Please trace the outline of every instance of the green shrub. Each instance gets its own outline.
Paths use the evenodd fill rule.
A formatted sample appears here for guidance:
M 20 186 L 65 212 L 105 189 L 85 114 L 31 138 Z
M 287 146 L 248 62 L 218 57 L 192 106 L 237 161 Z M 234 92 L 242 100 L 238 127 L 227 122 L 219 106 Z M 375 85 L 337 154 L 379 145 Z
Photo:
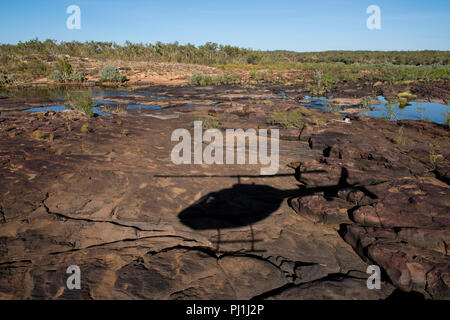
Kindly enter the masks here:
M 122 75 L 117 67 L 110 66 L 106 66 L 103 70 L 101 74 L 101 81 L 110 82 L 125 82 L 127 79 L 125 75 Z
M 48 65 L 42 61 L 40 60 L 32 60 L 27 63 L 23 63 L 21 67 L 23 71 L 24 72 L 33 76 L 33 77 L 37 77 L 44 76 L 47 74 L 48 70 Z
M 67 79 L 66 78 L 63 73 L 59 70 L 55 70 L 49 75 L 48 79 L 49 79 L 55 82 L 61 83 L 66 82 Z
M 72 65 L 70 63 L 67 59 L 62 59 L 58 61 L 58 66 L 57 70 L 58 70 L 66 77 L 64 78 L 69 78 L 73 71 Z
M 437 156 L 436 156 L 434 151 L 430 151 L 430 162 L 434 167 L 435 165 L 437 160 Z
M 71 75 L 70 76 L 70 80 L 76 82 L 82 82 L 86 80 L 86 79 L 83 73 L 77 71 L 73 71 Z
M 222 76 L 221 75 L 215 76 L 213 76 L 201 74 L 196 71 L 191 76 L 189 80 L 190 84 L 193 85 L 205 86 L 210 85 L 234 84 L 238 84 L 242 82 L 242 77 L 238 74 L 226 74 Z
M 310 114 L 310 113 L 305 107 L 301 106 L 293 111 L 289 113 L 287 111 L 283 111 L 274 113 L 272 117 L 268 119 L 268 123 L 272 125 L 280 125 L 282 128 L 287 129 L 292 127 L 295 128 L 302 129 L 304 126 L 303 120 L 304 116 Z
M 82 93 L 68 93 L 67 95 L 67 99 L 66 104 L 73 109 L 76 110 L 89 117 L 91 117 L 94 115 L 93 108 L 93 101 L 89 92 L 84 92 Z
M 58 83 L 62 83 L 70 81 L 78 82 L 82 82 L 86 80 L 85 75 L 77 71 L 73 71 L 68 77 L 66 73 L 65 73 L 58 69 L 52 72 L 47 78 L 51 80 Z
M 289 120 L 288 119 L 288 115 L 286 111 L 280 111 L 282 112 L 277 112 L 267 121 L 272 125 L 279 125 L 286 129 L 289 128 L 290 124 Z
M 89 126 L 88 124 L 84 124 L 81 128 L 81 130 L 80 128 L 81 133 L 85 134 L 89 133 Z
M 247 59 L 247 63 L 250 64 L 254 65 L 258 64 L 261 60 L 261 56 L 259 54 L 255 53 L 250 53 Z
M 360 106 L 363 110 L 363 114 L 369 115 L 368 114 L 372 107 L 373 107 L 372 98 L 367 96 L 368 97 L 363 97 L 360 101 Z
M 9 81 L 8 82 L 8 77 L 5 75 L 1 73 L 0 74 L 0 85 L 3 85 L 8 83 Z
M 382 115 L 382 118 L 388 120 L 392 121 L 394 120 L 398 120 L 397 113 L 396 115 L 395 107 L 399 106 L 394 102 L 388 102 L 386 103 L 385 104 L 385 111 Z
M 204 130 L 215 129 L 219 129 L 220 127 L 219 122 L 217 118 L 211 115 L 207 115 L 207 116 L 202 117 L 196 121 L 202 121 L 202 126 Z
M 31 137 L 32 135 L 32 138 L 39 140 L 43 139 L 44 137 L 44 136 L 43 132 L 39 130 L 35 130 L 34 132 L 33 130 Z

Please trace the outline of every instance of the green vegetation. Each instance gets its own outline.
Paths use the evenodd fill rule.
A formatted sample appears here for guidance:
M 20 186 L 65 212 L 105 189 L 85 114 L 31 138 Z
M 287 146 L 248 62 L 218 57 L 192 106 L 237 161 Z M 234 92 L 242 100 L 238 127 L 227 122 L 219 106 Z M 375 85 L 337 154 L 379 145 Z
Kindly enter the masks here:
M 94 116 L 93 107 L 93 101 L 91 97 L 91 93 L 89 92 L 82 92 L 78 93 L 68 93 L 66 99 L 66 104 L 73 109 L 76 110 L 89 117 L 93 117 Z
M 430 151 L 430 162 L 434 167 L 435 165 L 437 160 L 437 156 L 436 156 L 434 151 Z
M 73 71 L 73 69 L 70 63 L 67 59 L 60 59 L 58 63 L 58 70 L 62 73 L 65 78 L 69 78 Z
M 424 113 L 426 110 L 426 108 L 424 107 L 417 107 L 417 110 L 420 115 L 420 120 L 423 121 L 424 119 Z
M 77 71 L 73 71 L 71 75 L 70 76 L 70 81 L 77 82 L 82 82 L 86 80 L 86 77 L 82 73 Z
M 406 92 L 405 92 L 398 94 L 398 102 L 400 106 L 400 107 L 404 107 L 408 105 L 410 101 L 411 101 L 417 98 L 416 96 L 412 94 L 408 91 Z
M 0 73 L 0 84 L 5 84 L 7 83 L 7 79 L 6 75 Z
M 304 106 L 300 106 L 300 107 L 291 112 L 283 111 L 274 113 L 270 119 L 269 118 L 267 122 L 272 125 L 278 125 L 285 129 L 291 128 L 295 128 L 302 129 L 304 126 L 304 122 L 303 120 L 304 116 L 311 114 Z
M 34 132 L 33 130 L 32 137 L 33 138 L 39 140 L 43 139 L 44 137 L 44 136 L 43 132 L 39 130 L 35 130 Z
M 59 70 L 70 82 L 72 73 L 65 59 L 59 59 L 66 56 L 103 61 L 163 62 L 197 64 L 212 66 L 226 70 L 246 70 L 253 71 L 251 78 L 261 81 L 284 81 L 284 75 L 269 74 L 274 70 L 295 70 L 299 72 L 298 81 L 313 79 L 312 89 L 319 93 L 327 92 L 336 83 L 341 81 L 353 82 L 362 80 L 380 84 L 387 84 L 404 81 L 433 81 L 450 79 L 450 51 L 334 51 L 305 53 L 288 51 L 259 51 L 208 42 L 199 46 L 175 43 L 136 44 L 128 42 L 122 45 L 111 42 L 58 42 L 51 40 L 40 41 L 37 39 L 25 42 L 20 42 L 15 45 L 5 44 L 0 45 L 0 72 L 4 74 L 15 74 L 21 80 L 28 80 L 48 76 L 52 70 Z M 103 76 L 106 81 L 124 82 L 123 76 L 118 74 L 114 68 Z M 211 79 L 211 83 L 222 83 L 223 79 Z M 98 70 L 91 70 L 90 74 L 98 75 Z
M 314 77 L 313 75 L 314 82 L 308 86 L 309 92 L 310 90 L 311 95 L 319 97 L 324 95 L 332 89 L 333 85 L 339 81 L 338 77 L 334 77 L 332 73 L 325 73 L 321 70 L 319 70 L 314 72 Z
M 113 66 L 108 66 L 103 69 L 103 70 L 101 74 L 101 81 L 106 82 L 117 82 L 122 83 L 126 81 L 128 81 L 127 80 L 126 76 L 121 74 L 118 68 Z
M 368 115 L 369 113 L 369 112 L 373 106 L 372 99 L 371 97 L 363 97 L 360 102 L 360 106 L 362 109 L 363 110 L 362 113 Z
M 204 130 L 215 129 L 220 129 L 219 121 L 218 120 L 215 116 L 211 115 L 206 115 L 208 116 L 203 116 L 198 119 L 197 121 L 202 121 L 202 126 Z
M 397 114 L 395 110 L 396 107 L 398 107 L 398 103 L 396 102 L 387 102 L 385 105 L 385 111 L 382 116 L 382 118 L 388 120 L 392 121 L 394 120 L 398 120 Z
M 89 126 L 88 124 L 84 124 L 81 128 L 81 130 L 80 128 L 81 133 L 85 134 L 89 133 Z
M 172 62 L 209 65 L 218 64 L 263 65 L 263 66 L 274 65 L 282 66 L 289 70 L 297 63 L 329 63 L 345 65 L 380 65 L 387 64 L 397 66 L 405 65 L 416 66 L 425 66 L 448 65 L 450 61 L 450 51 L 337 51 L 315 52 L 269 51 L 259 51 L 214 43 L 209 42 L 203 45 L 197 46 L 190 44 L 181 45 L 177 42 L 171 43 L 137 44 L 127 41 L 123 46 L 113 42 L 58 42 L 51 40 L 41 41 L 36 39 L 25 42 L 20 42 L 16 45 L 6 44 L 0 45 L 0 52 L 2 56 L 31 55 L 36 54 L 45 57 L 57 55 L 67 55 L 77 57 L 85 57 L 97 59 L 109 59 L 143 61 Z
M 86 80 L 85 76 L 81 72 L 75 71 L 70 63 L 67 59 L 62 59 L 58 61 L 58 65 L 57 69 L 53 70 L 49 76 L 48 75 L 48 79 L 58 83 L 63 83 L 72 81 L 75 82 L 82 82 Z
M 10 83 L 10 79 L 7 79 L 9 78 L 5 75 L 1 73 L 0 74 L 0 85 L 4 85 Z
M 325 106 L 327 112 L 336 113 L 338 113 L 341 109 L 342 108 L 338 105 L 328 100 L 327 100 L 324 106 Z
M 241 76 L 237 74 L 226 74 L 222 76 L 221 75 L 215 76 L 206 75 L 198 73 L 199 72 L 194 72 L 190 78 L 189 80 L 190 84 L 194 85 L 205 86 L 211 85 L 232 84 L 239 84 L 242 80 Z
M 62 72 L 58 70 L 54 70 L 49 76 L 48 79 L 52 80 L 52 81 L 60 83 L 65 82 L 66 79 L 65 78 Z

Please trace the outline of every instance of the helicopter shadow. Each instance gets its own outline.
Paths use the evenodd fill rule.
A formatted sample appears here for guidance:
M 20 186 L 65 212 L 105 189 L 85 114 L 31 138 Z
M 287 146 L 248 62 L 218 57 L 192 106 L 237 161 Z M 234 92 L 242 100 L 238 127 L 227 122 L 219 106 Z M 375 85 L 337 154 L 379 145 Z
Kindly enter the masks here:
M 256 250 L 255 244 L 264 240 L 255 239 L 255 234 L 253 228 L 254 224 L 265 219 L 278 210 L 285 199 L 288 199 L 289 205 L 293 198 L 310 194 L 317 192 L 323 192 L 326 198 L 336 196 L 339 189 L 352 187 L 361 190 L 368 196 L 372 198 L 377 197 L 362 187 L 351 185 L 347 182 L 348 172 L 345 168 L 342 168 L 340 179 L 336 185 L 327 187 L 306 189 L 304 186 L 299 186 L 295 189 L 286 190 L 282 190 L 266 185 L 254 184 L 242 184 L 240 180 L 242 177 L 259 178 L 293 177 L 299 174 L 284 174 L 272 176 L 160 176 L 157 177 L 192 177 L 203 178 L 226 177 L 238 177 L 238 183 L 229 188 L 207 194 L 180 212 L 179 211 L 178 217 L 181 223 L 194 230 L 217 230 L 217 240 L 213 241 L 216 245 L 216 252 L 222 252 L 220 249 L 221 244 L 232 243 L 250 243 L 250 248 L 244 252 L 264 252 L 264 250 Z M 222 240 L 221 230 L 226 229 L 235 229 L 249 226 L 250 232 L 250 239 Z M 324 171 L 318 170 L 316 171 L 310 171 L 307 173 L 323 173 Z

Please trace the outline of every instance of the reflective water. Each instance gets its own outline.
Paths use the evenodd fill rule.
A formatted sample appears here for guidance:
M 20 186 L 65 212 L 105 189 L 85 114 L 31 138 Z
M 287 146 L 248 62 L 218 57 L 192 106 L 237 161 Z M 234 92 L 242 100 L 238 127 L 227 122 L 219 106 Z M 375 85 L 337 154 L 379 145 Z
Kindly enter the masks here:
M 418 120 L 429 121 L 442 124 L 446 123 L 450 108 L 446 105 L 433 102 L 410 102 L 406 107 L 400 107 L 399 104 L 388 104 L 388 101 L 383 97 L 378 97 L 379 104 L 375 104 L 368 110 L 361 111 L 356 115 L 366 115 L 380 118 L 384 118 L 394 120 Z M 358 108 L 359 105 L 352 106 L 330 106 L 329 99 L 321 97 L 320 98 L 304 97 L 310 102 L 302 104 L 306 107 L 323 110 L 324 111 L 329 111 L 331 107 L 333 107 L 345 114 L 345 109 Z
M 368 110 L 361 111 L 358 115 L 364 115 L 395 120 L 400 120 L 404 119 L 413 120 L 422 120 L 440 123 L 446 123 L 448 115 L 450 111 L 449 107 L 441 103 L 429 102 L 411 102 L 407 107 L 401 107 L 397 104 L 385 105 L 389 102 L 382 97 L 378 97 L 379 103 L 375 104 Z M 342 111 L 345 115 L 345 110 L 351 108 L 358 108 L 360 105 L 350 106 L 336 106 L 329 103 L 330 98 L 318 97 L 307 97 L 304 98 L 308 101 L 301 104 L 308 108 L 318 109 L 325 111 Z M 91 97 L 96 97 L 109 98 L 114 97 L 141 96 L 151 97 L 159 99 L 169 99 L 169 96 L 144 93 L 145 92 L 122 91 L 115 89 L 106 89 L 102 90 L 94 90 Z M 121 103 L 106 101 L 102 99 L 94 100 L 94 113 L 103 116 L 111 114 L 102 112 L 100 110 L 101 105 L 119 106 L 125 104 Z M 60 112 L 70 109 L 62 104 L 25 110 L 27 112 L 53 111 Z M 126 110 L 140 110 L 142 109 L 159 110 L 163 108 L 158 105 L 126 104 Z M 278 96 L 270 97 L 263 97 L 262 100 L 270 100 L 277 101 L 292 100 L 284 91 L 280 91 Z M 52 97 L 63 101 L 66 93 L 66 90 L 56 90 L 51 92 Z M 182 106 L 203 107 L 213 107 L 217 105 L 216 103 L 210 104 L 191 104 L 187 103 Z M 247 97 L 241 97 L 234 100 L 254 100 L 253 98 Z M 44 93 L 40 92 L 35 94 L 50 96 L 50 94 L 47 89 Z

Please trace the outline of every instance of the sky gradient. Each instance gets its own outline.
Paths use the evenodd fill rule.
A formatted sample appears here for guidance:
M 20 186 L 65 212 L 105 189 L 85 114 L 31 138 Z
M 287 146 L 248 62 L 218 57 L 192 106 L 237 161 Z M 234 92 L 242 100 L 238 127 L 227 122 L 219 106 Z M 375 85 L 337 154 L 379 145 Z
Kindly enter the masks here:
M 61 41 L 114 41 L 121 44 L 127 40 L 138 43 L 173 42 L 202 44 L 208 41 L 248 48 L 267 50 L 319 51 L 330 50 L 450 50 L 450 0 L 357 0 L 317 0 L 313 1 L 293 0 L 230 0 L 226 1 L 170 0 L 24 0 L 6 1 L 2 0 L 0 4 L 0 43 L 14 43 L 26 41 L 37 37 L 41 40 L 50 39 Z M 367 30 L 366 21 L 369 16 L 366 12 L 366 7 L 374 4 L 381 8 L 381 30 Z M 65 22 L 69 16 L 66 12 L 68 5 L 78 5 L 81 9 L 81 30 L 68 30 Z

